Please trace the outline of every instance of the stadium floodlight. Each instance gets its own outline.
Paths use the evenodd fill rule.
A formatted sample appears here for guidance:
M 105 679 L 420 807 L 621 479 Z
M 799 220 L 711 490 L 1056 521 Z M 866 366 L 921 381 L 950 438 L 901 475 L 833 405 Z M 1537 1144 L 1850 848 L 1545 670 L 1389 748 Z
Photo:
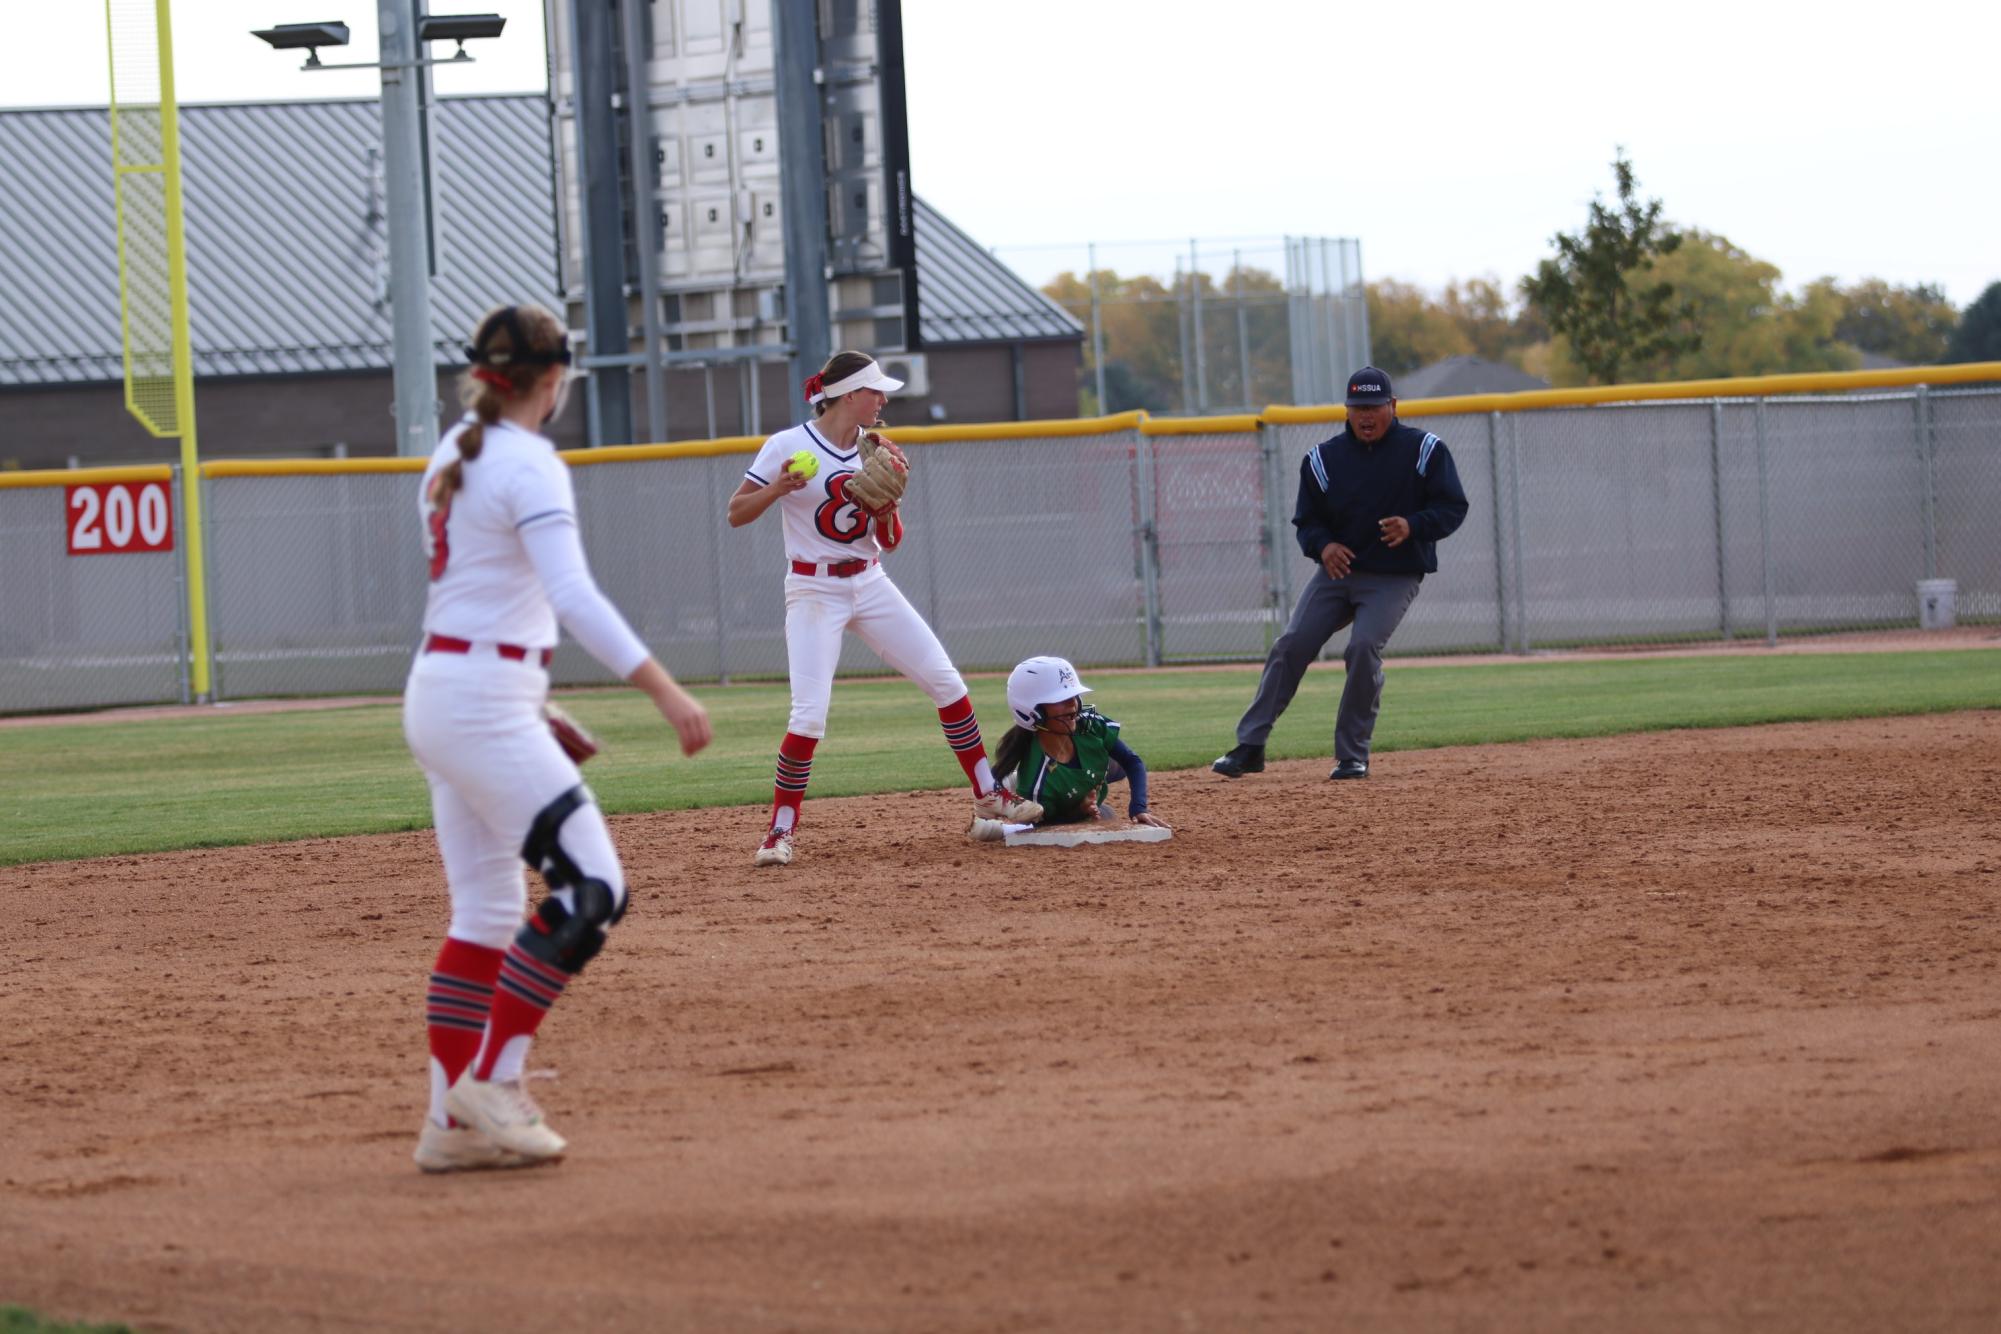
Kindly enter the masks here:
M 377 0 L 380 60 L 348 64 L 322 64 L 314 53 L 302 68 L 313 71 L 372 68 L 380 71 L 382 155 L 390 278 L 389 305 L 393 314 L 392 353 L 398 454 L 427 457 L 434 448 L 439 425 L 431 331 L 431 241 L 425 129 L 428 82 L 419 72 L 434 65 L 472 63 L 462 44 L 468 40 L 500 37 L 507 21 L 498 14 L 424 16 L 416 0 Z M 348 27 L 337 22 L 280 25 L 253 34 L 279 50 L 347 44 Z M 460 43 L 455 55 L 442 61 L 425 57 L 423 43 L 443 40 Z
M 326 22 L 283 24 L 269 29 L 253 31 L 253 35 L 263 40 L 277 50 L 307 49 L 309 53 L 307 63 L 308 67 L 320 65 L 316 49 L 323 46 L 346 46 L 350 38 L 350 31 L 346 23 Z
M 507 21 L 502 15 L 490 14 L 478 14 L 425 16 L 418 21 L 418 38 L 420 42 L 450 40 L 461 44 L 468 40 L 500 37 Z

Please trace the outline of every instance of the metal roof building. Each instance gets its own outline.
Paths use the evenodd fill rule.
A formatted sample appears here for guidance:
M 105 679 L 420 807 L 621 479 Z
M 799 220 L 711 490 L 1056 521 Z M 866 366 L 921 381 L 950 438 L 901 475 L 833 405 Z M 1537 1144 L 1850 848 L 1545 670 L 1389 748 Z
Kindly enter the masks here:
M 274 453 L 340 448 L 369 453 L 386 420 L 391 337 L 377 100 L 360 99 L 183 106 L 181 125 L 192 331 L 204 454 L 214 452 L 220 427 L 229 452 Z M 69 398 L 122 381 L 116 226 L 112 205 L 108 114 L 103 107 L 0 111 L 0 223 L 14 243 L 0 250 L 0 298 L 12 317 L 0 323 L 0 416 L 12 437 L 0 450 L 24 466 L 24 433 L 58 437 L 54 461 L 77 456 L 76 443 L 113 430 L 100 403 L 74 431 L 61 421 Z M 530 94 L 439 99 L 432 119 L 437 259 L 431 322 L 440 369 L 463 365 L 458 349 L 482 312 L 501 302 L 535 300 L 560 311 L 550 120 L 546 97 Z M 1078 323 L 919 199 L 917 203 L 919 326 L 931 366 L 931 402 L 908 406 L 962 420 L 1073 414 Z M 249 384 L 274 377 L 327 379 L 320 393 L 353 418 L 359 376 L 381 391 L 362 428 L 313 419 L 310 402 L 293 400 L 302 429 L 293 451 L 262 426 L 244 441 L 229 436 Z M 672 433 L 681 437 L 743 428 L 725 415 L 676 413 Z M 702 399 L 699 374 L 680 372 L 670 399 Z M 146 437 L 128 422 L 131 448 L 90 455 L 134 457 Z M 784 411 L 782 376 L 768 376 L 776 413 Z M 1036 393 L 1023 393 L 1024 361 L 1037 371 Z

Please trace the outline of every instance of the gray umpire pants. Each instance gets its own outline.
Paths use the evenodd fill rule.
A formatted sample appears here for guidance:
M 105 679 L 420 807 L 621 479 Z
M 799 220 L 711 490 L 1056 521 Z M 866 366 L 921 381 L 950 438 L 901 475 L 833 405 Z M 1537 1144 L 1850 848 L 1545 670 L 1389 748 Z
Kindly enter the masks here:
M 1383 685 L 1381 654 L 1420 590 L 1421 575 L 1352 571 L 1341 580 L 1330 579 L 1323 568 L 1315 569 L 1300 597 L 1288 628 L 1272 644 L 1256 695 L 1240 722 L 1236 734 L 1239 744 L 1263 746 L 1277 720 L 1289 704 L 1309 667 L 1333 635 L 1352 622 L 1353 628 L 1345 653 L 1346 675 L 1335 731 L 1335 758 L 1367 763 Z

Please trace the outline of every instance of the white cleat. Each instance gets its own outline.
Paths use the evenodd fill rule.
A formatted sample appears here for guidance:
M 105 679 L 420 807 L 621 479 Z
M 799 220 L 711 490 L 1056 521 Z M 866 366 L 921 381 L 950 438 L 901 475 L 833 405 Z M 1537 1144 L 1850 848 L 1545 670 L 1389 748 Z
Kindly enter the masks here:
M 1007 825 L 1004 820 L 983 818 L 975 815 L 967 832 L 970 840 L 984 842 L 1001 842 L 1005 840 Z
M 793 855 L 793 839 L 791 831 L 782 831 L 772 828 L 754 855 L 753 863 L 756 867 L 779 866 L 789 865 Z
M 545 1124 L 541 1111 L 519 1081 L 485 1081 L 474 1079 L 469 1070 L 446 1094 L 445 1107 L 450 1116 L 477 1130 L 499 1147 L 536 1162 L 560 1157 L 568 1146 L 564 1139 Z
M 531 1165 L 538 1160 L 507 1150 L 467 1124 L 443 1128 L 426 1117 L 413 1158 L 423 1172 L 433 1173 L 514 1168 Z
M 1021 797 L 1003 785 L 997 785 L 987 793 L 974 798 L 973 807 L 975 820 L 996 820 L 1008 823 L 1034 824 L 1042 819 L 1045 809 L 1039 804 Z

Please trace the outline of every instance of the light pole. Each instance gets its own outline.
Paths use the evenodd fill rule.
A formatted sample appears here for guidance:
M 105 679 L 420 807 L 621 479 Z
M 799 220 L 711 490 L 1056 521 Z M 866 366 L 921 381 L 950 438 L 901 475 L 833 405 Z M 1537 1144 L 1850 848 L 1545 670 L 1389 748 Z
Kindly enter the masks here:
M 317 47 L 346 45 L 349 34 L 345 23 L 331 22 L 280 25 L 254 34 L 277 49 L 308 49 L 304 70 L 375 68 L 379 70 L 389 265 L 397 454 L 426 457 L 435 445 L 440 417 L 430 323 L 430 262 L 423 146 L 425 80 L 420 71 L 431 65 L 471 63 L 464 41 L 499 36 L 507 20 L 497 15 L 428 16 L 423 12 L 426 0 L 378 0 L 380 61 L 325 65 L 317 57 Z M 459 43 L 456 54 L 445 60 L 419 59 L 420 44 L 441 39 Z

